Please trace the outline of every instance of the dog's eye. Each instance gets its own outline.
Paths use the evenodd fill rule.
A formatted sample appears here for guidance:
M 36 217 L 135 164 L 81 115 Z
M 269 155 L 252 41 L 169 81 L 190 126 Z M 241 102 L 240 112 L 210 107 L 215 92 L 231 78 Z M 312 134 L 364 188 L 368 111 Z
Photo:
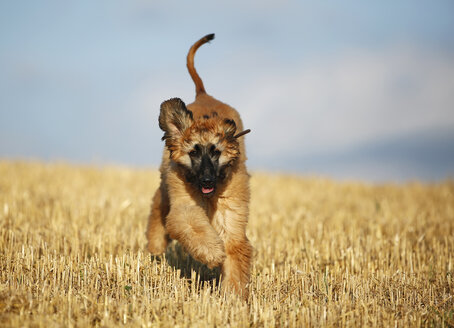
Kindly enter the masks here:
M 221 153 L 222 152 L 217 149 L 216 148 L 213 144 L 210 148 L 210 151 L 211 155 L 216 157 L 220 156 Z
M 201 149 L 199 145 L 197 144 L 196 144 L 193 149 L 189 152 L 189 155 L 192 157 L 196 156 L 200 153 Z

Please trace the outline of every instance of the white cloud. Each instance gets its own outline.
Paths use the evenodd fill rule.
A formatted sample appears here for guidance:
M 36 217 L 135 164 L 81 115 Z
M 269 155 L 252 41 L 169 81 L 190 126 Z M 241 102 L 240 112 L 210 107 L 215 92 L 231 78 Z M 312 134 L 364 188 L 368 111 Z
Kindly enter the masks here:
M 234 100 L 236 104 L 247 110 L 242 112 L 245 123 L 255 132 L 249 136 L 250 149 L 254 148 L 253 153 L 262 156 L 288 155 L 296 150 L 306 154 L 347 148 L 388 137 L 408 134 L 424 130 L 454 128 L 454 57 L 439 53 L 423 51 L 410 47 L 396 47 L 379 52 L 354 52 L 335 57 L 319 58 L 316 62 L 305 63 L 267 79 L 260 78 L 249 87 L 248 98 Z

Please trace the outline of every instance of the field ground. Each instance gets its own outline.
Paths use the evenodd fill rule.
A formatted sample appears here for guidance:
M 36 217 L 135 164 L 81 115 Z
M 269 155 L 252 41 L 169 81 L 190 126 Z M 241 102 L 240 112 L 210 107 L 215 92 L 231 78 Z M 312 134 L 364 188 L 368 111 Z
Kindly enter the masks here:
M 454 325 L 454 181 L 433 184 L 369 185 L 356 182 L 337 182 L 317 177 L 295 177 L 252 173 L 252 199 L 248 235 L 255 250 L 248 303 L 221 293 L 215 279 L 217 273 L 193 262 L 176 243 L 169 248 L 164 259 L 152 259 L 145 250 L 145 231 L 151 196 L 158 184 L 158 172 L 114 167 L 96 168 L 54 164 L 0 161 L 0 326 L 68 327 L 73 326 L 201 327 L 205 326 L 256 327 L 355 326 L 374 327 L 433 326 L 446 327 Z

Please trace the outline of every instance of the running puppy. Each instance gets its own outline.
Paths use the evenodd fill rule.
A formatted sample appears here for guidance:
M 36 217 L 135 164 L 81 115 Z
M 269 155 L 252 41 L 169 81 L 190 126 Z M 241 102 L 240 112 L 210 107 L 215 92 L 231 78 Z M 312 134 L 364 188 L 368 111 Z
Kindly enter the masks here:
M 159 126 L 164 132 L 165 146 L 160 170 L 161 174 L 161 183 L 153 198 L 147 229 L 148 249 L 152 254 L 160 254 L 164 252 L 170 239 L 175 239 L 188 251 L 193 258 L 205 264 L 210 268 L 221 266 L 223 288 L 229 289 L 246 298 L 248 294 L 247 285 L 249 280 L 252 249 L 246 235 L 250 199 L 249 178 L 245 164 L 246 159 L 244 140 L 239 138 L 251 130 L 243 130 L 243 124 L 237 110 L 215 99 L 207 94 L 202 81 L 194 67 L 194 55 L 199 47 L 214 38 L 214 34 L 209 34 L 198 41 L 190 48 L 187 58 L 187 66 L 196 88 L 196 100 L 187 106 L 178 98 L 173 98 L 162 103 L 160 109 Z

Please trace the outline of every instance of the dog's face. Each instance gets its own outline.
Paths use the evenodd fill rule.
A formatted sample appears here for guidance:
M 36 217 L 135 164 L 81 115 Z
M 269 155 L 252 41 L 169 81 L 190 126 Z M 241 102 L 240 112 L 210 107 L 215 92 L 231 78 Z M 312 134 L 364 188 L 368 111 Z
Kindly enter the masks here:
M 193 119 L 192 112 L 188 110 L 183 102 L 176 97 L 162 103 L 159 119 L 159 126 L 165 133 L 163 138 L 170 153 L 170 159 L 180 166 L 183 170 L 187 181 L 199 190 L 204 197 L 210 197 L 214 195 L 217 184 L 221 183 L 227 176 L 232 165 L 240 155 L 239 143 L 235 135 L 236 126 L 233 120 L 219 118 L 216 112 L 197 120 Z

